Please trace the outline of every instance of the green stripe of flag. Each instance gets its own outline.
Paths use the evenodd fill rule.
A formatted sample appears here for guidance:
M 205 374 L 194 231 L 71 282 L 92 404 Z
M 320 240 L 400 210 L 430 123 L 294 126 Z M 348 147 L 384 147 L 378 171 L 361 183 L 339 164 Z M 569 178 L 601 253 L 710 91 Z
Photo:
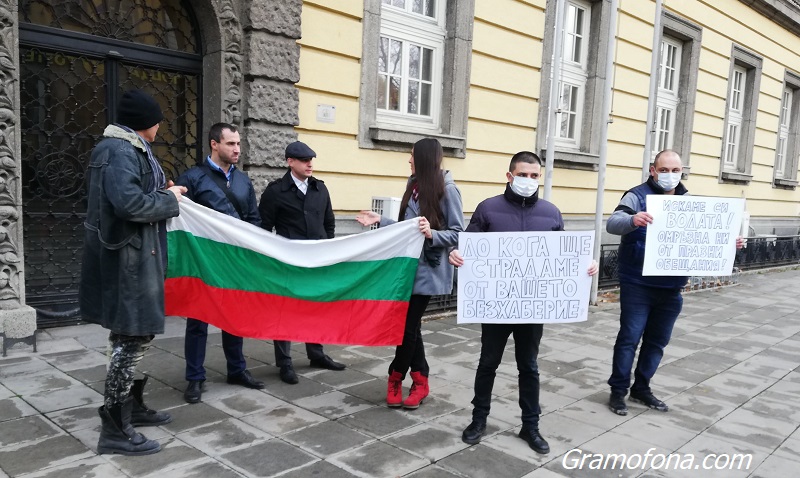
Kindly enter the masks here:
M 190 277 L 201 278 L 208 285 L 214 287 L 265 293 L 318 302 L 330 302 L 342 300 L 375 300 L 408 301 L 413 284 L 418 259 L 405 257 L 363 262 L 345 262 L 317 268 L 306 268 L 289 265 L 278 260 L 247 249 L 206 239 L 181 230 L 173 230 L 168 233 L 169 260 L 167 278 Z

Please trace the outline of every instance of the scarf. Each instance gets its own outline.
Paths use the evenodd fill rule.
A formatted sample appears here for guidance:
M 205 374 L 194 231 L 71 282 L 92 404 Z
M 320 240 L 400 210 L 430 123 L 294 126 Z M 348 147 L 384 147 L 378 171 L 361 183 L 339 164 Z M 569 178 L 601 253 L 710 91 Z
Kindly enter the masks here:
M 160 164 L 154 156 L 149 142 L 144 139 L 144 138 L 129 127 L 119 124 L 114 125 L 127 132 L 135 134 L 140 140 L 144 147 L 149 162 L 154 174 L 154 184 L 152 191 L 165 188 L 166 182 L 165 174 Z

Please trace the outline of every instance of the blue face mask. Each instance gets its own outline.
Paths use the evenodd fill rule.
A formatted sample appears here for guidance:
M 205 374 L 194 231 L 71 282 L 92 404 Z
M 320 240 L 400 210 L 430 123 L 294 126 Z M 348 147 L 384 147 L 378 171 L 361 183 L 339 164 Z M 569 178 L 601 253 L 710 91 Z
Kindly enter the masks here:
M 515 176 L 510 186 L 513 192 L 523 197 L 530 197 L 535 194 L 538 189 L 538 180 L 526 177 L 519 176 Z

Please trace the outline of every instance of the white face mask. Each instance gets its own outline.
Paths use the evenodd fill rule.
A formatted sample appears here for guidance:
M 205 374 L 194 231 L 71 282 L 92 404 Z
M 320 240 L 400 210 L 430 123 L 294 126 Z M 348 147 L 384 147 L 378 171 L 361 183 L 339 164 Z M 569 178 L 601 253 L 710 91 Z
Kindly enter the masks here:
M 513 192 L 523 197 L 530 197 L 535 194 L 538 189 L 538 180 L 526 177 L 519 176 L 515 176 L 510 186 Z
M 670 191 L 674 189 L 680 182 L 682 173 L 679 172 L 675 173 L 668 172 L 666 173 L 658 173 L 657 176 L 658 177 L 657 181 L 658 185 L 666 191 Z

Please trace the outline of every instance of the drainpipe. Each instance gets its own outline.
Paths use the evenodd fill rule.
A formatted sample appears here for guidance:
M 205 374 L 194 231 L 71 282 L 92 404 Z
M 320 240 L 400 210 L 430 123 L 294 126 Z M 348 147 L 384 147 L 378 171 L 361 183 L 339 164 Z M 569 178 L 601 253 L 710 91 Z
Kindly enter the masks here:
M 655 127 L 656 119 L 654 118 L 657 98 L 660 62 L 661 22 L 663 9 L 662 4 L 662 0 L 656 0 L 656 8 L 654 22 L 653 44 L 651 58 L 650 78 L 646 126 L 646 134 L 642 165 L 642 182 L 646 181 L 649 174 L 649 166 L 651 161 L 652 149 L 652 140 Z
M 611 0 L 611 9 L 609 17 L 608 44 L 605 71 L 605 85 L 603 97 L 602 112 L 603 116 L 607 120 L 601 125 L 597 192 L 595 218 L 595 233 L 594 258 L 600 263 L 601 244 L 603 220 L 603 206 L 607 157 L 608 128 L 612 121 L 611 114 L 613 87 L 613 75 L 616 27 L 618 12 L 618 0 Z M 590 301 L 593 306 L 597 304 L 599 273 L 593 277 Z
M 550 71 L 550 90 L 548 112 L 547 145 L 545 159 L 545 172 L 544 195 L 545 200 L 551 201 L 552 180 L 554 165 L 554 147 L 555 129 L 557 125 L 557 116 L 560 110 L 560 100 L 559 82 L 561 78 L 561 64 L 563 41 L 564 11 L 564 0 L 554 0 L 556 8 L 554 45 Z

